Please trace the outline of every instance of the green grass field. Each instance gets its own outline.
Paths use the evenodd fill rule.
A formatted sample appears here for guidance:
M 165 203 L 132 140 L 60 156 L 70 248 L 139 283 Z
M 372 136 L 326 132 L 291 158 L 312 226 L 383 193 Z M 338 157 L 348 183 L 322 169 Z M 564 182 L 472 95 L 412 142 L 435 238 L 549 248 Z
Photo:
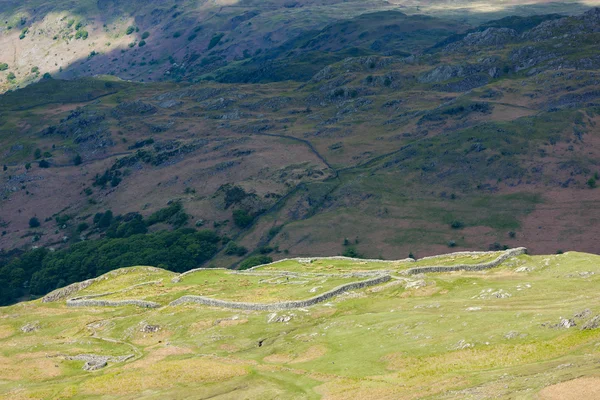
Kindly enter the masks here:
M 66 308 L 64 300 L 55 303 L 27 302 L 0 309 L 0 398 L 13 399 L 124 399 L 187 398 L 192 391 L 197 398 L 293 398 L 297 399 L 394 398 L 541 398 L 560 387 L 551 385 L 587 376 L 584 387 L 593 394 L 600 339 L 600 329 L 579 329 L 600 312 L 600 302 L 596 294 L 600 278 L 600 257 L 588 254 L 568 253 L 549 256 L 518 256 L 488 271 L 431 274 L 406 279 L 418 285 L 388 284 L 351 292 L 309 308 L 277 313 L 231 310 L 188 305 L 147 310 L 134 307 L 93 308 Z M 237 274 L 222 270 L 194 272 L 175 284 L 170 279 L 177 275 L 157 269 L 139 268 L 115 272 L 73 296 L 122 291 L 110 298 L 166 299 L 181 294 L 193 293 L 234 300 L 272 301 L 307 298 L 311 287 L 322 286 L 321 291 L 344 283 L 348 279 L 298 276 L 310 282 L 299 284 L 284 283 L 276 273 L 283 271 L 335 274 L 361 270 L 377 270 L 377 266 L 404 268 L 406 263 L 365 263 L 358 261 L 322 260 L 303 264 L 290 261 L 256 269 L 257 274 Z M 113 356 L 134 355 L 128 362 L 109 362 L 107 367 L 93 373 L 82 370 L 84 362 L 65 359 L 82 354 Z M 451 255 L 425 261 L 429 264 L 452 265 Z M 577 325 L 571 328 L 557 327 L 561 319 L 572 319 Z M 147 324 L 160 326 L 156 333 L 144 329 Z M 497 255 L 477 256 L 480 263 Z M 464 257 L 455 257 L 454 262 L 467 262 Z M 27 324 L 34 329 L 30 332 L 21 331 Z M 273 322 L 282 316 L 286 322 Z

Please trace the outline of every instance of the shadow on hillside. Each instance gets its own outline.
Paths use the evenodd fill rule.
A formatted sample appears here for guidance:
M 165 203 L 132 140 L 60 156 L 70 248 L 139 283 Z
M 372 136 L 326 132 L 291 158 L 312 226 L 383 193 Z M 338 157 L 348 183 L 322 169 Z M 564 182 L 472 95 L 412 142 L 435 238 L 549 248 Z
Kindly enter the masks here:
M 155 8 L 148 7 L 148 1 L 136 0 L 125 2 L 114 0 L 98 0 L 95 9 L 97 13 L 87 18 L 91 20 L 98 18 L 105 23 L 110 23 L 120 18 L 133 18 L 139 31 L 131 34 L 131 43 L 106 51 L 103 43 L 94 43 L 93 36 L 87 40 L 91 45 L 89 54 L 63 67 L 62 71 L 41 71 L 42 74 L 48 72 L 54 77 L 66 79 L 100 75 L 113 75 L 124 80 L 147 82 L 166 80 L 192 80 L 227 65 L 227 58 L 231 59 L 231 51 L 226 46 L 218 50 L 210 47 L 214 31 L 196 32 L 208 20 L 220 13 L 219 20 L 226 29 L 234 29 L 236 18 L 242 18 L 245 23 L 251 23 L 254 15 L 245 14 L 252 8 L 253 2 L 248 2 L 243 5 L 217 6 L 208 10 L 205 14 L 189 12 L 182 15 L 177 6 L 178 2 L 173 0 L 162 2 Z M 461 20 L 482 19 L 490 20 L 503 17 L 513 12 L 519 14 L 535 13 L 539 14 L 570 10 L 581 12 L 591 8 L 586 3 L 578 2 L 567 5 L 555 3 L 511 6 L 501 11 L 477 13 L 471 9 L 461 10 Z M 288 79 L 308 80 L 313 73 L 329 63 L 338 61 L 339 57 L 327 57 L 331 54 L 347 57 L 353 54 L 341 54 L 346 48 L 332 52 L 323 51 L 319 55 L 321 59 L 308 73 L 298 75 L 274 72 L 272 81 Z M 35 22 L 51 12 L 60 11 L 62 3 L 47 5 L 29 10 L 21 6 L 17 9 L 37 15 L 28 24 Z M 261 56 L 260 61 L 284 57 L 285 43 L 272 46 L 272 56 Z M 446 15 L 455 18 L 454 10 L 450 10 L 445 15 L 443 11 L 435 13 L 436 17 L 441 18 Z M 293 68 L 305 66 L 313 62 L 310 57 L 302 63 L 292 64 Z M 247 63 L 230 72 L 229 76 L 243 72 Z M 373 55 L 387 55 L 385 51 L 373 50 Z M 17 8 L 17 2 L 11 2 L 6 9 Z M 143 32 L 149 32 L 149 38 L 142 39 Z M 275 64 L 272 68 L 276 71 L 281 65 Z M 236 80 L 228 78 L 223 81 L 235 82 Z M 142 10 L 143 14 L 136 14 L 136 10 Z M 252 82 L 252 80 L 237 80 L 243 82 Z M 355 55 L 365 55 L 359 52 Z

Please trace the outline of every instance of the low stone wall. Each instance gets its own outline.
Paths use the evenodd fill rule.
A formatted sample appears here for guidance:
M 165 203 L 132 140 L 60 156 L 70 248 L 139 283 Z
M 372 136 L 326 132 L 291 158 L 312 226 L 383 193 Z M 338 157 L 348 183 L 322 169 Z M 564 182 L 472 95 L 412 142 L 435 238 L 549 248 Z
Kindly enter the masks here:
M 401 262 L 415 262 L 415 260 L 411 258 L 404 259 L 400 260 L 392 260 L 370 259 L 364 259 L 354 258 L 342 256 L 333 256 L 329 257 L 306 257 L 288 258 L 275 261 L 271 263 L 259 265 L 248 269 L 245 271 L 252 271 L 261 268 L 277 264 L 282 262 L 289 261 L 297 261 L 301 263 L 309 263 L 313 261 L 328 260 L 344 260 L 358 262 L 388 263 Z
M 181 281 L 181 279 L 190 274 L 201 271 L 205 271 L 205 270 L 209 271 L 222 270 L 229 271 L 233 271 L 233 270 L 225 268 L 197 268 L 185 272 L 171 279 L 172 284 L 173 283 L 177 283 Z
M 432 256 L 424 257 L 417 260 L 419 261 L 430 260 L 434 260 L 439 258 L 458 257 L 465 256 L 486 255 L 490 255 L 496 253 L 501 253 L 505 251 L 461 251 L 463 252 L 458 252 L 443 254 Z
M 363 281 L 346 284 L 338 287 L 322 294 L 305 300 L 274 303 L 265 304 L 261 303 L 256 303 L 234 302 L 221 300 L 200 296 L 184 296 L 170 303 L 169 306 L 175 306 L 187 303 L 195 303 L 213 307 L 227 308 L 258 311 L 279 311 L 300 308 L 309 307 L 324 301 L 348 291 L 376 285 L 390 281 L 391 277 L 388 275 L 384 275 L 375 278 Z
M 112 307 L 127 306 L 131 305 L 144 308 L 157 308 L 161 306 L 160 304 L 154 302 L 139 300 L 131 299 L 133 300 L 117 300 L 113 301 L 107 300 L 97 300 L 81 298 L 76 298 L 74 299 L 70 299 L 66 301 L 66 305 L 70 307 Z
M 94 283 L 104 279 L 118 275 L 129 273 L 140 268 L 150 271 L 156 271 L 160 269 L 153 267 L 134 267 L 132 268 L 123 268 L 111 271 L 108 272 L 98 277 L 81 282 L 74 283 L 65 287 L 53 291 L 42 298 L 42 303 L 54 302 L 66 298 L 72 294 L 84 289 L 85 289 Z
M 56 290 L 46 295 L 42 299 L 42 303 L 54 302 L 66 298 L 72 294 L 84 289 L 88 287 L 100 279 L 102 277 L 91 279 L 85 281 L 72 284 L 62 288 Z
M 486 263 L 476 264 L 468 265 L 470 264 L 463 264 L 451 266 L 428 266 L 412 268 L 406 271 L 402 272 L 402 274 L 410 275 L 414 275 L 422 273 L 448 272 L 457 271 L 477 271 L 489 269 L 496 267 L 509 258 L 518 256 L 527 253 L 527 249 L 522 247 L 520 248 L 511 249 L 506 251 L 494 260 Z
M 245 271 L 237 271 L 231 270 L 231 274 L 240 275 L 272 277 L 274 278 L 279 277 L 313 278 L 363 278 L 376 277 L 393 273 L 393 270 L 378 270 L 341 273 L 314 273 L 306 272 L 284 271 L 253 271 L 249 272 Z

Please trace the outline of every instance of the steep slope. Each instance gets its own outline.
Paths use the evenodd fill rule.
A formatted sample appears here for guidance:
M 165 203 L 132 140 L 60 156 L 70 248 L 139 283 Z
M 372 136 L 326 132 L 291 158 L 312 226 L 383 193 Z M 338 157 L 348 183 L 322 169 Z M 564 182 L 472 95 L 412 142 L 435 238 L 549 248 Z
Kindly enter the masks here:
M 33 294 L 39 295 L 61 283 L 68 283 L 119 267 L 113 256 L 100 266 L 92 265 L 105 248 L 126 250 L 126 264 L 147 263 L 179 271 L 200 265 L 233 267 L 270 257 L 346 254 L 390 259 L 439 253 L 452 246 L 464 249 L 499 249 L 523 244 L 535 253 L 552 253 L 562 250 L 596 251 L 597 220 L 588 212 L 598 206 L 598 76 L 595 50 L 598 10 L 580 16 L 486 23 L 486 27 L 420 55 L 350 57 L 325 67 L 306 82 L 283 81 L 264 84 L 230 84 L 208 81 L 193 83 L 133 83 L 105 76 L 67 81 L 48 79 L 0 97 L 1 194 L 0 223 L 0 263 L 8 281 L 15 282 L 13 300 L 29 293 L 35 265 L 60 258 L 69 276 L 51 281 Z M 162 260 L 132 245 L 143 235 L 183 228 L 183 236 L 197 229 L 212 231 L 218 238 L 207 249 L 167 244 Z M 24 262 L 9 259 L 38 247 L 48 252 Z M 391 13 L 390 19 L 422 20 Z M 573 35 L 563 35 L 572 25 Z
M 119 1 L 109 0 L 72 2 L 62 0 L 49 2 L 40 0 L 3 1 L 0 16 L 0 92 L 25 86 L 42 78 L 46 74 L 69 79 L 108 73 L 124 79 L 143 82 L 169 80 L 197 80 L 200 75 L 211 73 L 230 64 L 238 72 L 238 63 L 295 41 L 299 37 L 307 37 L 329 25 L 335 30 L 336 22 L 342 22 L 337 29 L 357 24 L 348 20 L 366 13 L 395 10 L 411 15 L 424 14 L 456 20 L 473 25 L 505 16 L 558 13 L 579 13 L 591 6 L 599 4 L 597 0 L 588 0 L 583 4 L 573 1 L 549 3 L 544 0 L 532 0 L 516 6 L 513 1 L 495 2 L 492 8 L 488 3 L 474 0 L 448 1 L 397 0 L 393 2 L 374 0 L 363 1 L 321 0 L 290 1 L 286 0 L 217 0 Z M 412 33 L 383 24 L 384 33 L 378 27 L 361 38 L 345 37 L 350 35 L 336 33 L 340 38 L 354 42 L 362 50 L 365 40 L 378 36 L 369 43 L 369 52 L 411 52 L 415 43 L 425 42 L 453 27 L 449 22 L 435 31 Z M 341 56 L 359 55 L 349 48 L 337 54 L 306 52 L 304 61 L 294 65 L 302 67 L 340 60 Z M 264 79 L 283 78 L 272 70 L 290 62 L 277 59 L 269 63 L 261 55 L 249 66 L 255 69 L 266 62 L 268 70 Z M 404 40 L 415 41 L 409 46 L 396 46 Z M 232 73 L 224 73 L 224 78 L 232 79 Z M 387 49 L 386 43 L 392 43 L 392 49 Z M 321 40 L 329 33 L 322 32 Z M 337 39 L 326 45 L 335 45 Z M 253 81 L 245 75 L 244 81 Z
M 595 294 L 599 279 L 598 256 L 580 253 L 546 256 L 517 255 L 514 251 L 495 268 L 475 271 L 502 253 L 451 254 L 416 261 L 381 262 L 346 259 L 311 259 L 289 260 L 241 273 L 219 270 L 199 270 L 182 276 L 153 267 L 139 267 L 116 270 L 95 280 L 73 286 L 36 301 L 0 308 L 0 399 L 41 398 L 183 398 L 189 396 L 260 399 L 271 398 L 324 399 L 367 398 L 412 398 L 461 399 L 467 397 L 574 399 L 597 395 L 600 386 L 597 374 L 597 349 L 600 305 Z M 337 285 L 379 275 L 390 277 L 386 282 L 341 293 L 315 305 L 279 311 L 255 311 L 257 304 L 318 297 Z M 254 303 L 243 309 L 216 308 L 194 303 L 170 302 L 183 294 Z M 462 271 L 410 275 L 404 272 L 433 265 Z

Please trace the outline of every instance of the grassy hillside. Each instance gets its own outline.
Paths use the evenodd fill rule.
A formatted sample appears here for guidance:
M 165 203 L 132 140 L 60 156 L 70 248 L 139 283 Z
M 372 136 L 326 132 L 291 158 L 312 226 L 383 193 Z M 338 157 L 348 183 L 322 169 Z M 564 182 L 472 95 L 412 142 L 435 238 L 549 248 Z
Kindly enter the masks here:
M 222 271 L 197 271 L 177 280 L 177 274 L 148 266 L 113 271 L 78 292 L 72 292 L 66 297 L 57 297 L 0 308 L 0 398 L 13 399 L 62 398 L 186 398 L 192 392 L 199 397 L 232 398 L 361 398 L 499 398 L 572 399 L 596 395 L 598 386 L 596 362 L 600 305 L 595 296 L 599 272 L 597 256 L 575 252 L 549 256 L 517 255 L 491 270 L 409 275 L 401 273 L 411 267 L 429 265 L 481 264 L 501 254 L 450 255 L 414 262 L 367 262 L 359 260 L 291 260 L 241 273 Z M 383 271 L 392 276 L 391 282 L 343 294 L 311 307 L 274 312 L 250 311 L 208 307 L 192 303 L 168 307 L 169 300 L 188 293 L 237 301 L 265 302 L 308 298 L 353 279 L 349 274 Z M 148 309 L 131 306 L 99 307 L 66 307 L 65 300 L 70 297 L 91 298 L 98 300 L 149 299 L 160 301 L 160 308 Z M 107 365 L 93 372 L 81 369 L 85 365 Z

